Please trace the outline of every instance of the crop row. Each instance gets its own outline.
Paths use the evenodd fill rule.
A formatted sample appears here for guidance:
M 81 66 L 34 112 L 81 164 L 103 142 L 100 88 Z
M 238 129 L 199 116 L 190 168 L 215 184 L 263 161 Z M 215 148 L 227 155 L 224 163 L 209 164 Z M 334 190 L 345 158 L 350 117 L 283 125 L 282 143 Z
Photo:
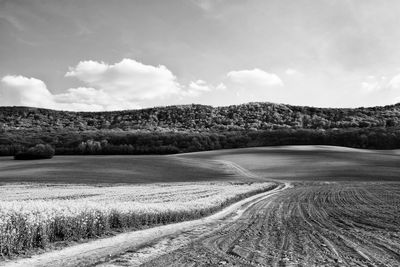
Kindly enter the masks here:
M 189 248 L 185 247 L 151 261 L 143 266 L 154 266 L 185 265 L 189 262 L 196 261 L 198 266 L 206 265 L 213 266 L 223 262 L 229 265 L 252 266 L 400 266 L 400 184 L 380 182 L 368 183 L 351 183 L 342 182 L 338 183 L 300 183 L 269 198 L 258 202 L 245 211 L 240 219 L 224 226 L 196 242 L 191 243 Z
M 194 183 L 159 184 L 151 185 L 100 187 L 86 186 L 10 185 L 0 186 L 0 252 L 4 256 L 15 254 L 34 248 L 44 248 L 53 242 L 77 240 L 88 238 L 97 237 L 116 230 L 125 229 L 136 230 L 160 224 L 164 224 L 198 218 L 210 214 L 235 201 L 251 195 L 272 189 L 274 185 L 270 183 L 245 183 L 239 184 L 219 182 L 211 183 Z

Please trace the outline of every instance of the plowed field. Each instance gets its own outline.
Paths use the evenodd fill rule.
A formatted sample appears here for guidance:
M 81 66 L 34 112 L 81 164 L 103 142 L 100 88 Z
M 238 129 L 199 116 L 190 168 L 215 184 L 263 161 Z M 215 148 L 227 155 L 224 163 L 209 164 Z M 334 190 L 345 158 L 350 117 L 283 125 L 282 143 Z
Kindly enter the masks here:
M 400 183 L 310 183 L 304 184 L 298 183 L 293 187 L 254 204 L 248 208 L 238 220 L 227 224 L 212 232 L 195 239 L 192 243 L 173 252 L 147 262 L 144 266 L 216 266 L 220 265 L 231 266 L 400 266 Z
M 93 157 L 74 158 L 70 157 L 59 157 L 38 165 L 13 162 L 9 159 L 0 160 L 0 182 L 53 182 L 95 184 L 123 183 L 186 182 L 222 182 L 247 183 L 275 181 L 278 186 L 272 190 L 240 201 L 209 217 L 196 220 L 161 226 L 123 234 L 38 255 L 29 259 L 18 259 L 4 262 L 5 266 L 146 266 L 353 266 L 400 266 L 400 150 L 385 151 L 365 150 L 326 146 L 292 146 L 223 150 L 165 156 Z

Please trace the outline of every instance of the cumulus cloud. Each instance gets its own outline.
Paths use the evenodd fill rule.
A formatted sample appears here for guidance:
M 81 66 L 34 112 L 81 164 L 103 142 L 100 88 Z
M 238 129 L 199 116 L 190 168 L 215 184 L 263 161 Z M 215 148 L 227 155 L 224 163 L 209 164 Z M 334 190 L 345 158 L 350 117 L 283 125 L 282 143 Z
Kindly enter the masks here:
M 133 109 L 155 105 L 188 102 L 188 98 L 195 98 L 201 95 L 226 90 L 227 86 L 222 82 L 216 85 L 211 84 L 199 79 L 182 85 L 173 73 L 163 65 L 154 66 L 145 64 L 131 59 L 125 59 L 115 64 L 93 61 L 81 61 L 75 67 L 70 67 L 64 76 L 77 79 L 83 86 L 68 89 L 62 92 L 53 93 L 49 90 L 44 82 L 38 79 L 21 76 L 15 76 L 9 75 L 2 78 L 0 85 L 0 105 L 17 105 L 77 111 L 97 111 L 110 110 Z M 232 89 L 246 90 L 246 95 L 255 99 L 264 99 L 268 91 L 259 89 L 276 86 L 283 86 L 282 80 L 275 74 L 266 72 L 259 69 L 232 71 L 227 74 L 228 81 Z M 247 90 L 254 88 L 257 92 L 251 92 Z
M 19 105 L 26 106 L 47 107 L 54 108 L 54 103 L 50 92 L 47 88 L 44 82 L 38 79 L 33 78 L 29 78 L 22 76 L 18 76 L 8 75 L 1 78 L 0 95 L 0 105 Z
M 114 110 L 127 109 L 131 109 L 140 108 L 140 105 L 136 103 L 127 101 L 124 99 L 116 97 L 101 90 L 98 90 L 94 88 L 82 87 L 76 88 L 70 88 L 64 93 L 54 95 L 54 99 L 58 106 L 64 109 L 70 110 L 91 111 Z
M 8 75 L 3 77 L 1 81 L 0 92 L 0 105 L 9 106 L 26 106 L 55 109 L 76 110 L 88 111 L 91 110 L 104 110 L 104 107 L 108 107 L 108 96 L 93 88 L 75 88 L 68 89 L 66 93 L 60 94 L 52 94 L 47 88 L 46 84 L 42 81 L 38 79 L 19 76 Z
M 203 80 L 198 80 L 195 82 L 192 81 L 189 85 L 189 88 L 196 91 L 211 91 L 211 89 L 209 85 Z
M 76 78 L 86 86 L 68 89 L 62 93 L 54 94 L 48 90 L 45 83 L 39 79 L 8 75 L 2 78 L 0 89 L 0 105 L 17 105 L 80 111 L 95 111 L 110 110 L 133 109 L 142 107 L 143 103 L 148 103 L 154 100 L 161 100 L 186 97 L 195 97 L 213 90 L 221 90 L 225 88 L 222 83 L 216 87 L 209 84 L 202 80 L 193 81 L 187 86 L 179 84 L 175 75 L 163 65 L 156 66 L 146 65 L 131 59 L 124 59 L 120 62 L 112 65 L 103 62 L 89 61 L 81 61 L 75 67 L 71 67 L 65 76 Z
M 199 80 L 195 81 L 191 81 L 186 90 L 181 93 L 185 96 L 189 96 L 193 97 L 198 96 L 205 92 L 208 92 L 212 90 L 211 86 L 206 83 L 206 82 L 202 80 Z
M 113 95 L 118 98 L 122 98 L 131 102 L 135 102 L 148 99 L 161 98 L 175 94 L 179 94 L 183 89 L 172 72 L 162 65 L 156 66 L 146 65 L 131 59 L 124 59 L 120 62 L 112 65 L 103 62 L 89 61 L 82 61 L 72 68 L 66 73 L 65 77 L 75 77 L 89 86 Z
M 195 81 L 191 81 L 187 87 L 184 87 L 184 89 L 181 94 L 181 95 L 186 96 L 195 97 L 207 92 L 215 91 L 219 91 L 226 90 L 226 88 L 225 84 L 221 83 L 216 86 L 207 83 L 206 81 L 202 80 L 199 80 Z
M 251 70 L 247 70 L 231 71 L 226 75 L 232 82 L 244 85 L 261 87 L 284 86 L 283 82 L 277 74 L 271 73 L 266 72 L 257 68 Z

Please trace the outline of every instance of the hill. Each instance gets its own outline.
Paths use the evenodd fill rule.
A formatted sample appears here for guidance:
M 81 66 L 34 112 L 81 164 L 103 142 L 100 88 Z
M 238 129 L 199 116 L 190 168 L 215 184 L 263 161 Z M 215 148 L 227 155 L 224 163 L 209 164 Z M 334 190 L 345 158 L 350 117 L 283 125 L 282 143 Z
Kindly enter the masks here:
M 323 129 L 361 127 L 391 127 L 400 125 L 400 104 L 379 107 L 359 108 L 321 108 L 269 103 L 250 103 L 246 104 L 216 107 L 200 105 L 190 105 L 159 107 L 136 110 L 115 111 L 107 112 L 72 112 L 26 107 L 0 107 L 0 127 L 3 131 L 16 129 L 65 130 L 81 131 L 107 129 L 129 131 L 127 130 L 192 131 L 227 131 L 250 130 L 260 130 L 290 128 L 300 129 Z
M 400 104 L 379 107 L 359 108 L 352 109 L 324 108 L 267 103 L 247 103 L 249 104 L 215 107 L 200 105 L 188 105 L 159 107 L 136 110 L 101 112 L 72 112 L 26 107 L 0 107 L 0 155 L 13 155 L 39 143 L 47 143 L 55 147 L 56 154 L 163 154 L 243 147 L 278 145 L 335 145 L 362 148 L 389 149 L 400 148 Z

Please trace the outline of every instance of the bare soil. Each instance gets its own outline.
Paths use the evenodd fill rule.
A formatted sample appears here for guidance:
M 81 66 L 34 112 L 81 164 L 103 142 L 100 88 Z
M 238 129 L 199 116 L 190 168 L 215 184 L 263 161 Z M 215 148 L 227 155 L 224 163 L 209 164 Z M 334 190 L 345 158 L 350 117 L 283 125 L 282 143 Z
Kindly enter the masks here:
M 400 157 L 399 150 L 373 150 L 357 149 L 333 146 L 282 146 L 280 147 L 262 147 L 221 150 L 174 155 L 173 157 L 189 158 L 199 160 L 222 160 L 234 163 L 250 171 L 258 176 L 268 180 L 305 181 L 400 181 Z
M 132 156 L 56 156 L 51 159 L 32 161 L 18 161 L 14 160 L 10 157 L 0 157 L 0 183 L 49 183 L 94 184 L 98 185 L 111 184 L 127 184 L 181 182 L 210 181 L 219 180 L 233 180 L 239 178 L 232 170 L 225 168 L 224 164 L 214 161 L 193 159 L 189 159 L 167 156 L 154 156 L 150 155 Z
M 175 173 L 179 173 L 179 166 L 186 165 L 180 179 L 199 169 L 189 167 L 197 164 L 211 175 L 210 168 L 216 170 L 225 178 L 229 176 L 234 178 L 289 181 L 293 188 L 286 185 L 286 189 L 252 197 L 231 206 L 221 213 L 199 220 L 164 226 L 131 233 L 125 233 L 109 239 L 96 240 L 92 242 L 14 262 L 7 262 L 13 266 L 181 266 L 400 266 L 400 151 L 381 151 L 315 146 L 299 146 L 295 147 L 273 147 L 215 151 L 168 156 L 162 156 L 164 167 L 154 170 L 155 180 L 163 178 L 157 173 L 164 168 L 168 168 L 168 159 L 176 165 Z M 169 174 L 165 173 L 164 182 Z
M 183 247 L 142 264 L 142 266 L 325 266 L 400 266 L 400 183 L 308 183 L 306 184 L 297 184 L 292 188 L 278 193 L 249 207 L 238 220 L 233 221 L 213 232 L 194 241 Z M 133 266 L 119 263 L 116 258 L 111 266 Z

